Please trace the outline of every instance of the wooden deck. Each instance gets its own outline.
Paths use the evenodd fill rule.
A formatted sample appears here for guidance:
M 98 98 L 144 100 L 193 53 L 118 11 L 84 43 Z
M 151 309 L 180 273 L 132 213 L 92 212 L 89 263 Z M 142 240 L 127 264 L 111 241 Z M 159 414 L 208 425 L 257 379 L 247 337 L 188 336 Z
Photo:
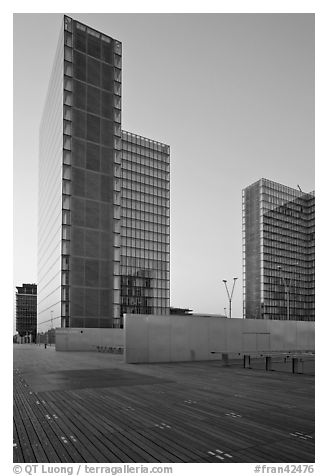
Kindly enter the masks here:
M 310 375 L 295 375 L 283 372 L 267 372 L 255 369 L 243 369 L 241 365 L 222 366 L 221 361 L 147 365 L 126 365 L 116 356 L 86 353 L 61 353 L 35 346 L 22 345 L 14 347 L 14 462 L 43 463 L 69 462 L 110 463 L 118 462 L 167 463 L 199 462 L 208 463 L 273 462 L 314 463 L 314 377 Z

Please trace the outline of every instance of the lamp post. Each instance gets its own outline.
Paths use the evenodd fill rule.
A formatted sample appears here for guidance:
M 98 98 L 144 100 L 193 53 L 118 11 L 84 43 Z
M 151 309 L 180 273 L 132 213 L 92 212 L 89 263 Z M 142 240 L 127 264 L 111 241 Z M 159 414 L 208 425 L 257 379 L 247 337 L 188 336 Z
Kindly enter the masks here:
M 49 346 L 50 345 L 52 344 L 53 336 L 53 312 L 55 311 L 51 310 L 50 313 L 51 311 L 51 325 L 50 336 L 49 333 L 49 329 L 48 332 L 48 337 L 50 337 L 50 339 L 48 339 Z
M 223 282 L 225 286 L 227 293 L 229 301 L 229 318 L 231 318 L 231 306 L 233 294 L 235 286 L 236 280 L 239 279 L 235 277 L 234 279 L 233 277 L 233 285 L 232 290 L 230 295 L 227 285 L 227 280 L 223 280 Z
M 282 272 L 283 270 L 284 269 L 280 266 L 278 266 L 278 269 L 281 275 L 284 285 L 284 289 L 286 297 L 287 318 L 287 320 L 290 320 L 290 289 Z

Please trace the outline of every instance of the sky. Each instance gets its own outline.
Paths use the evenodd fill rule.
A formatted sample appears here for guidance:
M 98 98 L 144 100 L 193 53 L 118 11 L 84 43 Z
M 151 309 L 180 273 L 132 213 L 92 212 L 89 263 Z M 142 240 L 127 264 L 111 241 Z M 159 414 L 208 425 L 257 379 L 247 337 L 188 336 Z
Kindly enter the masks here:
M 242 189 L 263 177 L 305 191 L 314 190 L 314 14 L 84 14 L 66 13 L 74 18 L 121 41 L 123 45 L 122 104 L 122 128 L 129 131 L 169 144 L 171 148 L 171 306 L 191 308 L 196 312 L 224 314 L 224 308 L 228 308 L 228 300 L 222 280 L 226 278 L 231 289 L 233 277 L 238 277 L 232 304 L 232 317 L 242 317 Z M 63 14 L 30 14 L 14 14 L 14 273 L 14 286 L 26 282 L 37 282 L 37 204 L 38 182 L 38 137 L 40 121 Z

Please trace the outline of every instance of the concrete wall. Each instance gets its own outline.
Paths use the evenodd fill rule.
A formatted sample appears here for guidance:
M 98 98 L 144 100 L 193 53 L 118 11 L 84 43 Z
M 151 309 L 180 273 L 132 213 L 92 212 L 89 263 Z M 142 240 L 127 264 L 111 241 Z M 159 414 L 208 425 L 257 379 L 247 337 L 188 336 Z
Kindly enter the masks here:
M 98 351 L 97 347 L 116 348 L 124 348 L 124 330 L 117 328 L 56 328 L 56 351 Z
M 314 350 L 314 322 L 296 321 L 286 321 L 239 319 L 228 319 L 211 317 L 187 316 L 164 316 L 127 314 L 124 318 L 125 342 L 125 360 L 129 363 L 165 362 L 203 360 L 216 360 L 222 358 L 222 353 L 239 354 L 250 352 L 269 351 L 279 351 Z

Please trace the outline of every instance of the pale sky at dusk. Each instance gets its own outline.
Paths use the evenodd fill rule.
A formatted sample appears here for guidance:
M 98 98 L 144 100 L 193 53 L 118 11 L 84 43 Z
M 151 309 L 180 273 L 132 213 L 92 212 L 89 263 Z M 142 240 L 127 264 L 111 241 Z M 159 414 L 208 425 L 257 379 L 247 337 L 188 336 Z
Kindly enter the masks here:
M 74 18 L 123 42 L 122 129 L 170 144 L 171 148 L 171 306 L 190 307 L 196 312 L 223 313 L 228 304 L 222 279 L 227 279 L 230 287 L 234 276 L 238 277 L 233 303 L 233 317 L 242 317 L 242 189 L 262 177 L 296 188 L 299 183 L 303 191 L 314 190 L 314 14 L 82 14 L 66 13 Z M 26 282 L 37 282 L 37 200 L 38 178 L 38 129 L 63 14 L 14 14 L 14 286 Z

